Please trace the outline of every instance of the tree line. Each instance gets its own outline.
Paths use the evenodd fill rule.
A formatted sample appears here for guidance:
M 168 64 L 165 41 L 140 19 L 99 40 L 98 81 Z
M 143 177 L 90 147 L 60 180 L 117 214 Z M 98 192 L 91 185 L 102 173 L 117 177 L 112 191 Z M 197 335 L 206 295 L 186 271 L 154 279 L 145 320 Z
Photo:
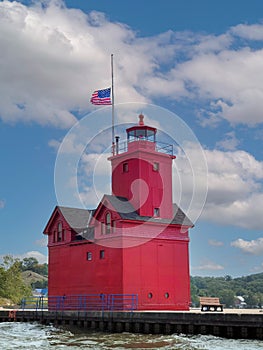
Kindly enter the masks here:
M 227 307 L 234 307 L 236 297 L 239 296 L 243 297 L 247 307 L 252 308 L 261 308 L 263 305 L 263 273 L 260 273 L 242 277 L 234 278 L 228 275 L 224 277 L 201 277 L 197 276 L 191 277 L 191 298 L 193 306 L 199 306 L 199 296 L 219 297 L 221 302 Z

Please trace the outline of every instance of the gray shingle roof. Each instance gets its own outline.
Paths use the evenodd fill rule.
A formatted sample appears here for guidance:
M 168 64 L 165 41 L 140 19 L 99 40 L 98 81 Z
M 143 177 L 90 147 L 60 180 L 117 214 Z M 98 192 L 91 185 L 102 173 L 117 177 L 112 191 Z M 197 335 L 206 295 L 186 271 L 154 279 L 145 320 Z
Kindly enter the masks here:
M 125 220 L 131 220 L 146 221 L 164 223 L 182 225 L 192 227 L 194 226 L 190 219 L 186 215 L 176 204 L 173 204 L 174 216 L 172 220 L 168 219 L 156 218 L 148 216 L 141 216 L 136 212 L 131 204 L 127 199 L 127 198 L 110 195 L 104 195 L 104 199 L 109 201 L 121 218 Z
M 174 216 L 172 220 L 168 219 L 156 218 L 148 216 L 141 216 L 136 212 L 131 204 L 127 199 L 127 198 L 110 195 L 105 195 L 103 200 L 109 201 L 115 210 L 120 216 L 124 220 L 130 220 L 155 222 L 167 224 L 174 224 L 187 226 L 191 227 L 194 226 L 190 220 L 180 208 L 175 204 L 173 204 L 174 212 Z M 82 209 L 59 206 L 58 208 L 70 226 L 81 236 L 85 239 L 90 239 L 91 241 L 94 237 L 94 227 L 88 227 L 95 210 Z
M 88 227 L 91 218 L 93 214 L 94 210 L 93 210 L 74 208 L 59 206 L 58 208 L 70 226 L 78 232 L 78 231 L 83 229 L 84 228 Z

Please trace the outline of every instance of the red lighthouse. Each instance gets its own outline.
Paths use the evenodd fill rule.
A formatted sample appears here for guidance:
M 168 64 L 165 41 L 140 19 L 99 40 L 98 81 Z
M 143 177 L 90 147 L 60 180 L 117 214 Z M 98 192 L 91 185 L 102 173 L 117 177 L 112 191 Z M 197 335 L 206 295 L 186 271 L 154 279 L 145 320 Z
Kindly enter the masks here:
M 44 231 L 49 237 L 48 243 L 49 251 L 49 296 L 99 293 L 108 294 L 138 294 L 138 310 L 188 310 L 190 301 L 190 286 L 188 246 L 189 242 L 188 229 L 193 225 L 180 208 L 172 202 L 172 164 L 174 157 L 171 146 L 160 147 L 156 140 L 157 129 L 144 124 L 144 116 L 139 115 L 139 124 L 127 129 L 127 144 L 125 150 L 120 150 L 118 141 L 114 153 L 109 159 L 112 165 L 112 195 L 105 195 L 95 210 L 87 210 L 72 208 L 56 207 Z

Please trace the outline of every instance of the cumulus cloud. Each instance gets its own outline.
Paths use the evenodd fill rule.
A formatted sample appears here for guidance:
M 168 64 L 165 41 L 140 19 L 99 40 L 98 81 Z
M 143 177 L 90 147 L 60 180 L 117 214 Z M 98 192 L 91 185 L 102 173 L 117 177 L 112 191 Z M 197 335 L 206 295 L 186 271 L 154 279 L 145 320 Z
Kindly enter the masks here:
M 244 151 L 223 152 L 216 150 L 212 151 L 206 151 L 208 166 L 208 193 L 207 200 L 203 214 L 203 218 L 223 224 L 228 224 L 247 228 L 258 229 L 262 227 L 263 221 L 261 211 L 263 200 L 262 183 L 263 175 L 263 162 L 258 161 L 250 154 Z
M 244 48 L 237 50 L 231 49 L 205 54 L 200 54 L 177 66 L 173 72 L 174 78 L 182 79 L 184 82 L 188 81 L 188 83 L 195 92 L 195 97 L 199 97 L 208 103 L 206 110 L 202 115 L 206 122 L 210 120 L 214 123 L 215 116 L 218 121 L 225 119 L 233 125 L 238 123 L 252 125 L 262 123 L 263 119 L 261 111 L 263 106 L 262 98 L 263 94 L 263 85 L 258 72 L 262 70 L 263 66 L 262 60 L 263 54 L 263 50 L 252 50 L 249 48 Z
M 3 120 L 14 124 L 17 120 L 28 121 L 68 128 L 76 121 L 75 112 L 88 111 L 93 108 L 88 101 L 93 90 L 110 86 L 110 53 L 116 53 L 114 72 L 118 92 L 115 97 L 117 103 L 130 101 L 151 102 L 157 97 L 162 96 L 167 99 L 178 100 L 202 101 L 206 106 L 206 110 L 200 109 L 200 119 L 204 125 L 214 124 L 223 119 L 234 125 L 240 123 L 247 124 L 252 126 L 262 122 L 263 92 L 263 84 L 259 74 L 263 67 L 263 50 L 253 47 L 254 40 L 263 40 L 263 25 L 255 24 L 251 26 L 239 25 L 220 35 L 209 35 L 197 33 L 168 31 L 152 37 L 138 37 L 135 32 L 125 24 L 112 22 L 101 13 L 94 11 L 86 14 L 80 10 L 68 9 L 62 1 L 51 0 L 27 6 L 17 2 L 6 1 L 0 2 L 0 75 L 2 83 L 0 89 L 0 115 Z M 243 44 L 236 40 L 244 38 L 248 41 Z
M 263 255 L 263 237 L 262 237 L 255 240 L 247 241 L 240 238 L 232 242 L 231 241 L 231 246 L 238 248 L 243 252 L 248 254 L 255 255 Z
M 189 168 L 188 159 L 182 154 L 178 154 L 177 158 L 175 161 L 180 178 L 182 191 L 182 199 L 181 204 L 184 209 L 185 205 L 191 196 L 192 190 L 191 182 L 194 174 L 195 185 L 201 192 L 204 183 L 208 181 L 208 189 L 206 201 L 203 208 L 201 219 L 215 222 L 224 225 L 230 225 L 253 229 L 261 229 L 263 224 L 262 210 L 263 200 L 262 182 L 263 178 L 263 162 L 257 160 L 250 153 L 240 150 L 226 152 L 216 149 L 214 150 L 204 150 L 207 162 L 208 169 L 208 173 L 204 172 L 198 165 L 198 160 L 190 165 L 192 169 Z M 178 184 L 174 185 L 174 198 L 178 190 Z M 193 156 L 192 159 L 197 158 Z
M 13 122 L 19 120 L 28 121 L 32 120 L 42 124 L 51 124 L 63 127 L 70 127 L 76 120 L 72 112 L 77 109 L 88 109 L 90 105 L 88 101 L 92 91 L 97 88 L 102 88 L 110 85 L 110 50 L 119 50 L 125 52 L 119 63 L 119 69 L 126 67 L 125 73 L 126 83 L 118 82 L 121 91 L 119 95 L 122 100 L 129 98 L 143 100 L 133 87 L 133 83 L 137 85 L 140 74 L 151 71 L 153 63 L 146 56 L 143 47 L 137 50 L 138 58 L 132 65 L 133 37 L 133 32 L 124 25 L 107 21 L 103 14 L 92 12 L 86 15 L 81 10 L 68 9 L 59 1 L 49 1 L 46 6 L 41 6 L 41 2 L 31 6 L 26 6 L 17 2 L 4 1 L 0 3 L 0 29 L 1 67 L 0 71 L 1 81 L 1 106 L 0 113 L 3 120 Z
M 28 251 L 30 252 L 26 252 L 23 256 L 24 257 L 28 257 L 26 258 L 32 257 L 36 258 L 39 262 L 40 264 L 47 263 L 47 256 L 38 251 Z
M 225 134 L 225 136 L 223 140 L 219 141 L 216 143 L 216 147 L 217 147 L 224 150 L 235 150 L 240 143 L 239 139 L 236 136 L 234 131 L 233 131 Z
M 231 28 L 230 31 L 233 34 L 242 38 L 252 40 L 258 40 L 262 41 L 263 39 L 263 35 L 262 24 L 254 24 L 250 25 L 244 24 L 240 24 L 236 26 Z
M 206 260 L 199 265 L 192 268 L 194 270 L 199 271 L 203 271 L 205 270 L 210 271 L 217 271 L 224 270 L 224 266 L 221 265 L 209 260 Z

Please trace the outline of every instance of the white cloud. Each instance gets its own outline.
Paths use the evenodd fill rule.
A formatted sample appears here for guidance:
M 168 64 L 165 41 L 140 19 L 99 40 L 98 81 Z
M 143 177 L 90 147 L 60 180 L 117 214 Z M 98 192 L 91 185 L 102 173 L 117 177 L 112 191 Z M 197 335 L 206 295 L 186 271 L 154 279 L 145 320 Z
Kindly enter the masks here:
M 232 124 L 242 123 L 247 124 L 252 126 L 263 121 L 262 113 L 263 101 L 263 84 L 258 73 L 263 69 L 263 50 L 252 50 L 248 48 L 242 48 L 238 50 L 230 49 L 207 54 L 206 53 L 200 54 L 178 65 L 172 72 L 174 79 L 182 80 L 187 83 L 195 93 L 195 98 L 200 98 L 208 102 L 206 114 L 209 119 L 214 116 L 228 121 Z
M 205 271 L 203 270 L 211 271 L 215 271 L 224 270 L 224 266 L 221 265 L 209 260 L 206 260 L 199 265 L 192 268 L 193 270 L 200 271 Z
M 36 259 L 37 259 L 40 264 L 47 263 L 48 261 L 48 260 L 47 256 L 38 251 L 29 251 L 25 253 L 20 255 L 14 255 L 14 258 L 18 258 L 19 260 L 23 260 L 24 258 L 28 258 L 32 257 Z
M 0 200 L 0 209 L 3 209 L 5 206 L 5 201 L 4 200 Z
M 236 149 L 240 142 L 236 137 L 234 132 L 233 131 L 231 132 L 226 133 L 224 139 L 216 143 L 216 147 L 218 147 L 224 150 L 232 150 L 232 151 Z
M 232 242 L 231 241 L 231 246 L 241 249 L 244 253 L 247 253 L 253 255 L 263 255 L 263 237 L 262 237 L 255 240 L 247 241 L 240 238 Z
M 28 121 L 32 120 L 42 124 L 51 124 L 63 127 L 70 127 L 76 120 L 71 111 L 78 109 L 90 109 L 89 98 L 92 91 L 98 88 L 107 87 L 110 83 L 110 52 L 122 52 L 115 69 L 123 72 L 116 79 L 119 89 L 118 97 L 123 101 L 130 100 L 145 101 L 141 94 L 137 93 L 133 86 L 139 84 L 139 76 L 151 73 L 155 65 L 152 58 L 146 56 L 145 49 L 141 43 L 137 44 L 136 59 L 134 61 L 134 34 L 127 26 L 107 21 L 103 14 L 92 12 L 87 15 L 79 10 L 67 9 L 60 1 L 51 1 L 44 7 L 38 4 L 27 7 L 17 2 L 4 1 L 0 3 L 1 22 L 0 29 L 1 67 L 0 71 L 1 81 L 1 107 L 0 112 L 3 120 L 13 122 L 19 120 Z
M 247 152 L 239 150 L 235 151 L 205 150 L 205 154 L 208 168 L 208 174 L 203 171 L 198 165 L 198 158 L 193 156 L 191 157 L 197 161 L 189 165 L 186 157 L 182 154 L 178 154 L 175 161 L 179 176 L 180 181 L 177 180 L 174 187 L 174 197 L 178 193 L 178 189 L 181 189 L 182 198 L 180 204 L 183 209 L 187 208 L 187 204 L 191 200 L 193 179 L 197 191 L 203 191 L 204 182 L 208 181 L 208 191 L 206 200 L 201 217 L 201 219 L 215 222 L 224 225 L 230 225 L 253 229 L 261 229 L 263 224 L 262 208 L 263 204 L 263 193 L 262 189 L 263 171 L 263 163 L 255 159 L 252 155 Z
M 263 25 L 261 24 L 256 24 L 248 25 L 244 24 L 240 24 L 236 26 L 231 28 L 230 31 L 233 34 L 245 39 L 254 40 L 258 40 L 262 41 L 263 39 Z
M 239 25 L 218 36 L 187 32 L 176 32 L 168 31 L 152 37 L 141 38 L 125 24 L 110 22 L 103 14 L 94 11 L 87 14 L 75 9 L 69 9 L 60 1 L 52 0 L 45 2 L 45 6 L 37 2 L 33 5 L 27 6 L 17 2 L 6 1 L 0 2 L 0 75 L 1 79 L 0 96 L 0 114 L 2 119 L 8 122 L 29 121 L 69 128 L 76 120 L 73 111 L 87 111 L 91 109 L 89 98 L 93 90 L 110 86 L 110 54 L 115 52 L 114 70 L 115 74 L 116 102 L 150 102 L 156 97 L 161 96 L 175 100 L 183 98 L 206 102 L 206 111 L 201 112 L 204 126 L 225 119 L 232 124 L 243 123 L 251 126 L 262 122 L 263 96 L 263 83 L 259 73 L 263 67 L 263 50 L 243 45 L 235 46 L 236 35 L 252 40 L 262 40 L 263 25 L 257 24 L 251 26 Z

